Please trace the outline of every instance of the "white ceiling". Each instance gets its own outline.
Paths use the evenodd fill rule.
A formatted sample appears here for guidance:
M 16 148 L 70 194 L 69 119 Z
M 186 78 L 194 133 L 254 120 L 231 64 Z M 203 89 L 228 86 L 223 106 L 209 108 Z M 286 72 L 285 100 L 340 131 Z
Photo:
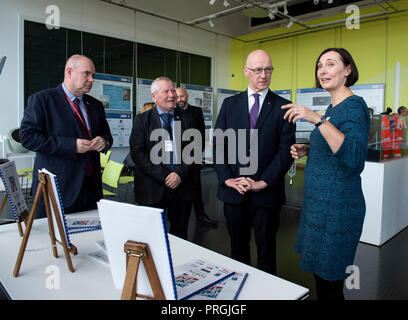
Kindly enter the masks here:
M 224 0 L 215 0 L 214 4 L 210 5 L 210 0 L 100 0 L 107 2 L 164 18 L 204 29 L 230 37 L 234 37 L 288 24 L 289 19 L 284 18 L 283 20 L 271 21 L 266 25 L 250 28 L 250 18 L 244 14 L 246 9 L 253 8 L 251 9 L 269 8 L 275 4 L 279 4 L 288 3 L 288 17 L 291 17 L 291 6 L 298 6 L 298 10 L 308 6 L 310 7 L 314 0 L 238 0 L 227 0 L 228 6 L 224 6 Z M 329 5 L 327 2 L 332 0 L 315 0 L 321 3 L 315 6 L 314 12 L 303 15 L 296 15 L 296 18 L 302 21 L 306 21 L 310 19 L 344 12 L 345 4 L 352 2 L 357 2 L 352 0 L 333 0 L 333 4 Z M 363 7 L 385 4 L 389 4 L 388 0 L 366 0 L 358 2 L 360 8 Z M 279 12 L 283 12 L 283 8 L 280 4 Z M 213 23 L 213 27 L 210 26 L 209 19 Z

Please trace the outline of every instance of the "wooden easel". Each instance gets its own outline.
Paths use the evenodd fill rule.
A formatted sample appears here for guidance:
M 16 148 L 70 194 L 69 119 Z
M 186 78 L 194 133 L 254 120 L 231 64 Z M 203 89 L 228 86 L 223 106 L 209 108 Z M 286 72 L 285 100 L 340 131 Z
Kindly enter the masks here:
M 122 300 L 134 300 L 138 297 L 156 300 L 165 300 L 166 298 L 163 291 L 148 244 L 139 242 L 127 241 L 124 246 L 124 250 L 126 254 L 126 276 L 121 297 Z M 154 297 L 138 294 L 136 292 L 136 282 L 140 261 L 143 261 L 145 268 L 153 293 Z
M 36 213 L 36 210 L 41 197 L 43 197 L 46 211 L 49 229 L 49 233 L 51 240 L 53 256 L 58 259 L 58 252 L 56 246 L 57 241 L 63 247 L 68 267 L 71 272 L 74 272 L 74 270 L 70 254 L 77 255 L 77 248 L 71 244 L 71 248 L 68 247 L 68 243 L 65 234 L 62 222 L 58 212 L 58 207 L 49 176 L 43 173 L 39 173 L 38 178 L 39 184 L 34 199 L 32 207 L 27 220 L 26 227 L 13 273 L 14 277 L 18 277 L 23 258 L 25 252 L 29 237 Z M 54 217 L 56 221 L 61 239 L 61 241 L 58 241 L 55 236 L 54 226 L 52 219 L 52 214 L 49 200 L 51 200 L 51 204 L 54 212 Z
M 21 213 L 22 214 L 18 217 L 17 224 L 20 236 L 22 237 L 23 235 L 23 231 L 21 223 L 24 222 L 26 226 L 27 224 L 28 211 L 26 210 Z M 8 198 L 8 195 L 6 194 L 1 205 L 0 210 L 0 216 L 2 213 Z

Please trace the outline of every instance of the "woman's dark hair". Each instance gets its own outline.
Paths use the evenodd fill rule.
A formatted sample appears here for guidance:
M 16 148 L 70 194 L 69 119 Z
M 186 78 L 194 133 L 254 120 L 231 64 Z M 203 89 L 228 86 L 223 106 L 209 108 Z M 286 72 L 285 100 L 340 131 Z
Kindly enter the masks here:
M 318 88 L 322 88 L 320 84 L 320 82 L 317 76 L 318 66 L 319 61 L 322 55 L 323 55 L 328 52 L 332 51 L 337 52 L 340 56 L 343 63 L 346 67 L 350 65 L 351 71 L 351 73 L 347 76 L 347 80 L 345 84 L 346 87 L 349 87 L 353 85 L 357 82 L 358 78 L 358 71 L 354 61 L 351 55 L 346 49 L 342 48 L 329 48 L 325 50 L 319 55 L 319 56 L 316 62 L 315 69 L 315 87 Z

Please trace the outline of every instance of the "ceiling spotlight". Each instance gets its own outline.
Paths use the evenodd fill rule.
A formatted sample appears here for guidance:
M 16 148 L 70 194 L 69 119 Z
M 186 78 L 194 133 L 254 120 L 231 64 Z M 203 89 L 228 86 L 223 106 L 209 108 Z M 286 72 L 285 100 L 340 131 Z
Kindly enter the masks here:
M 318 5 L 319 4 L 319 0 L 313 0 L 314 5 Z
M 230 3 L 226 0 L 224 0 L 223 4 L 225 8 L 229 8 L 230 7 Z
M 292 19 L 290 19 L 290 20 L 286 27 L 289 29 L 292 27 L 293 23 Z
M 210 0 L 209 3 L 210 5 L 214 5 L 214 4 L 216 0 Z
M 328 0 L 328 4 L 332 4 L 333 2 L 333 0 Z
M 275 18 L 275 16 L 273 12 L 271 11 L 269 11 L 268 18 L 269 16 L 270 20 L 274 20 Z
M 214 28 L 215 24 L 213 23 L 211 19 L 209 19 L 208 22 L 211 28 Z

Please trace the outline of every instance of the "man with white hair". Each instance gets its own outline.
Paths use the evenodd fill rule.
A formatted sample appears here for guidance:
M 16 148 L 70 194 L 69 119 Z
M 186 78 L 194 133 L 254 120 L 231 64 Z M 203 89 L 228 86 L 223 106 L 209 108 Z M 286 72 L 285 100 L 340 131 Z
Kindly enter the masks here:
M 187 230 L 191 208 L 191 180 L 190 176 L 191 166 L 184 163 L 181 154 L 188 142 L 181 140 L 180 135 L 189 127 L 188 120 L 175 108 L 177 101 L 177 96 L 173 81 L 166 77 L 159 77 L 151 84 L 151 94 L 155 107 L 136 116 L 134 120 L 132 131 L 129 142 L 132 159 L 135 163 L 134 174 L 134 201 L 140 205 L 162 208 L 166 211 L 170 224 L 170 233 L 187 240 Z M 155 133 L 159 133 L 158 139 L 154 138 Z M 158 158 L 165 160 L 157 162 Z M 181 130 L 177 130 L 179 124 Z
M 66 61 L 64 80 L 58 87 L 37 92 L 29 97 L 20 129 L 20 141 L 25 148 L 37 152 L 34 167 L 34 173 L 43 167 L 57 176 L 65 213 L 96 209 L 96 202 L 103 197 L 100 161 L 100 152 L 106 152 L 111 146 L 113 141 L 108 123 L 107 124 L 104 108 L 101 102 L 87 94 L 91 89 L 94 81 L 95 68 L 93 62 L 88 58 L 82 55 L 74 55 Z M 44 204 L 40 203 L 37 213 L 37 218 L 45 216 Z M 33 177 L 33 198 L 35 195 L 38 184 L 38 177 L 35 173 Z

